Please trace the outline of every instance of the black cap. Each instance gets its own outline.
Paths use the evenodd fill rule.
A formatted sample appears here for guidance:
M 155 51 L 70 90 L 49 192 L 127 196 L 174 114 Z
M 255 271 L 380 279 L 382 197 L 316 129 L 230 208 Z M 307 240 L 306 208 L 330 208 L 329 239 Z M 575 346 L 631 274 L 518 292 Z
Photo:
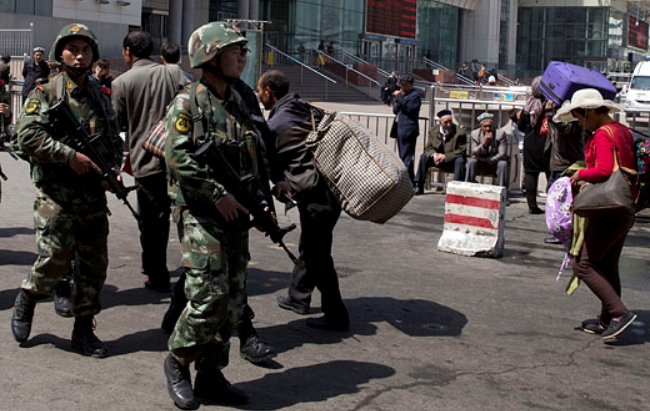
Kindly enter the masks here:
M 414 78 L 410 75 L 406 74 L 401 76 L 400 75 L 399 81 L 401 82 L 414 83 Z
M 444 117 L 442 116 L 452 115 L 452 111 L 447 109 L 444 109 L 440 111 L 435 115 L 439 118 Z

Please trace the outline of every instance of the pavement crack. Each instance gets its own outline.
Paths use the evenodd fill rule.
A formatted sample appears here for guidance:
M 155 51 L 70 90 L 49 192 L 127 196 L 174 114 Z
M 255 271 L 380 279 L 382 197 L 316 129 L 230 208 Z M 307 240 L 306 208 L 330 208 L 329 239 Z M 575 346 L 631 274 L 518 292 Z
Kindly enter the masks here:
M 566 356 L 568 360 L 562 363 L 550 364 L 546 363 L 528 366 L 513 367 L 498 371 L 474 372 L 460 372 L 446 378 L 438 379 L 435 381 L 428 379 L 405 384 L 392 386 L 377 390 L 366 396 L 353 408 L 349 411 L 358 411 L 373 403 L 373 401 L 385 393 L 397 390 L 409 389 L 421 386 L 434 387 L 444 386 L 461 377 L 469 376 L 473 377 L 498 376 L 517 371 L 535 370 L 545 368 L 564 368 L 576 365 L 576 355 L 585 351 L 590 348 L 597 339 L 586 343 L 581 348 L 571 351 Z

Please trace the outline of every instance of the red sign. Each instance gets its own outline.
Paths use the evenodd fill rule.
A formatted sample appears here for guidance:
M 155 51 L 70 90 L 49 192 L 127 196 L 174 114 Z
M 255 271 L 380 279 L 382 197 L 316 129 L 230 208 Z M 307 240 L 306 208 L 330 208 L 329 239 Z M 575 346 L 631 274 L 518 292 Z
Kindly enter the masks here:
M 648 48 L 648 24 L 634 17 L 630 16 L 628 23 L 628 46 L 643 49 L 645 52 Z
M 367 12 L 366 23 L 366 32 L 405 38 L 416 38 L 417 12 L 417 0 L 367 0 L 366 8 Z

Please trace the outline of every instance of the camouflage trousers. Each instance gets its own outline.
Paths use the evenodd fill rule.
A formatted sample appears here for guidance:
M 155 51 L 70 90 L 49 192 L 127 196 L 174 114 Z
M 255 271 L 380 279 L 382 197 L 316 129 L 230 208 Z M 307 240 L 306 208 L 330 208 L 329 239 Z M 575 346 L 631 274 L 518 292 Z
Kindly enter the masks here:
M 76 268 L 74 276 L 74 286 L 71 297 L 71 311 L 76 316 L 96 315 L 101 309 L 99 295 L 106 278 L 108 263 L 107 241 L 109 230 L 106 199 L 88 203 L 64 203 L 56 202 L 46 195 L 39 191 L 34 206 L 34 223 L 36 235 L 37 259 L 21 286 L 32 299 L 39 300 L 47 298 L 53 294 L 54 288 L 62 278 L 70 273 L 72 260 L 76 259 Z
M 225 368 L 229 360 L 229 339 L 240 318 L 245 299 L 245 291 L 247 268 L 250 257 L 248 246 L 248 230 L 226 228 L 210 218 L 199 218 L 185 208 L 174 210 L 175 217 L 178 221 L 181 244 L 182 260 L 186 275 L 185 292 L 188 302 L 177 323 L 168 343 L 169 350 L 181 363 L 186 364 L 196 361 L 195 367 L 199 371 L 208 372 Z

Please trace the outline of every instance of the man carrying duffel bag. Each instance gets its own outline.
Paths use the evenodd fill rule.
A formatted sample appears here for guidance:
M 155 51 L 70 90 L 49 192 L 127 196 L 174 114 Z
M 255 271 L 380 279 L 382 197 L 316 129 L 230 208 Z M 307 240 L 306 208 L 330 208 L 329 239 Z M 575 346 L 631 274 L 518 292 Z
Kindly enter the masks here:
M 299 259 L 293 271 L 287 297 L 278 297 L 278 306 L 302 314 L 308 314 L 310 305 L 312 292 L 316 286 L 321 293 L 321 306 L 324 316 L 320 318 L 311 318 L 307 320 L 307 325 L 314 328 L 342 331 L 349 330 L 349 316 L 340 294 L 338 279 L 331 254 L 334 228 L 341 213 L 341 207 L 314 164 L 312 153 L 304 142 L 315 125 L 311 121 L 318 122 L 323 117 L 323 113 L 293 94 L 289 94 L 289 80 L 281 71 L 273 70 L 264 73 L 258 82 L 257 89 L 258 95 L 266 110 L 271 110 L 267 124 L 275 135 L 278 159 L 284 168 L 286 180 L 291 188 L 277 184 L 273 191 L 278 198 L 285 194 L 297 200 L 300 214 L 301 232 L 299 248 L 300 252 Z

